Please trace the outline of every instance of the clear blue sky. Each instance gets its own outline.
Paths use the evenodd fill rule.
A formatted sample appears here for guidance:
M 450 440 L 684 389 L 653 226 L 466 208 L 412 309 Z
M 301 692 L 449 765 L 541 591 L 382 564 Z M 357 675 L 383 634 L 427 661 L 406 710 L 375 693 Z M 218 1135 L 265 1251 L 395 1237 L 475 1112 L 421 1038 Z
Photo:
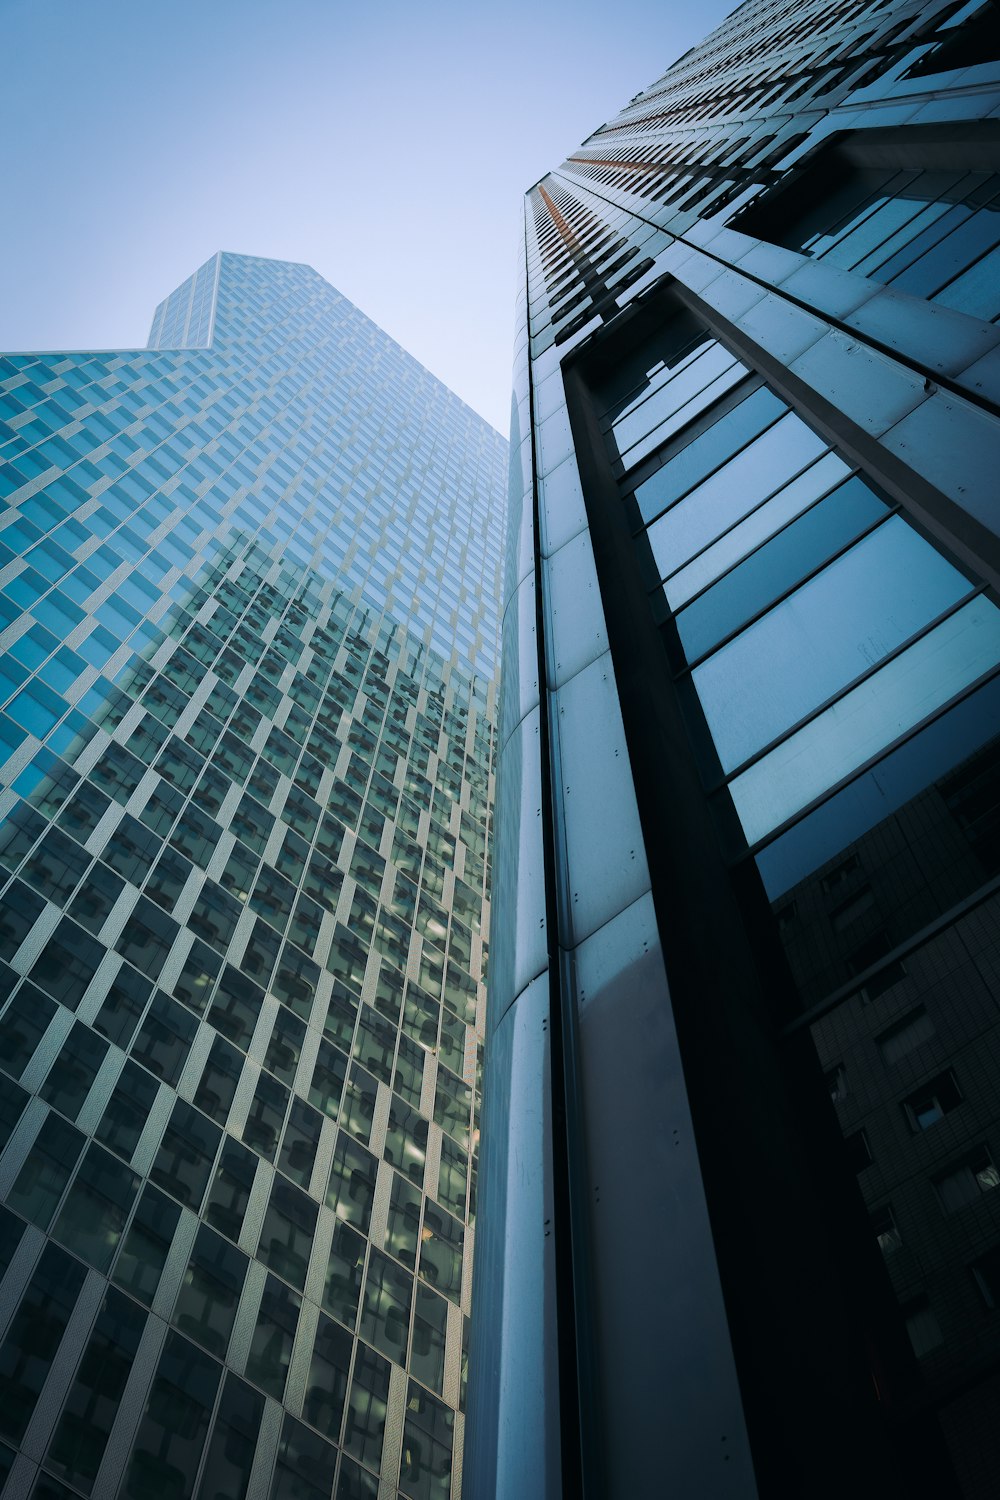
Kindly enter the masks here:
M 487 7 L 470 0 L 389 0 L 367 5 L 335 0 L 0 0 L 0 204 L 0 350 L 132 347 L 145 344 L 154 304 L 218 249 L 304 261 L 314 267 L 503 432 L 507 430 L 516 230 L 521 193 L 729 13 L 732 0 L 509 0 Z

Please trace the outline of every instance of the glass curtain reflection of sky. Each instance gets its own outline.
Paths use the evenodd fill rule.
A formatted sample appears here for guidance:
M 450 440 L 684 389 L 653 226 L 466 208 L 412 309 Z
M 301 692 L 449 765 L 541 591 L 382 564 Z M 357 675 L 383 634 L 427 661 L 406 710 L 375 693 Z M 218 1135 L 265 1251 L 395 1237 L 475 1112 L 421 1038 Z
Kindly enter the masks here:
M 0 0 L 0 41 L 5 59 L 0 114 L 4 152 L 4 233 L 0 238 L 0 350 L 144 346 L 154 305 L 219 248 L 310 263 L 503 433 L 508 427 L 512 317 L 519 201 L 523 191 L 721 20 L 733 6 L 714 0 L 693 8 L 678 0 L 509 0 L 501 7 L 450 0 L 353 5 L 329 0 Z

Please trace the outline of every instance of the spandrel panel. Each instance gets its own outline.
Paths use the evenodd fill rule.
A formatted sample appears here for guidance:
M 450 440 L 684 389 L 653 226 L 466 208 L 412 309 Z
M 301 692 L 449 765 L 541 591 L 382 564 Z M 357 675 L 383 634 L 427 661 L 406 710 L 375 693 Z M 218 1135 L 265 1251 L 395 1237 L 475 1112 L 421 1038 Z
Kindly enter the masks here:
M 898 517 L 894 517 L 700 666 L 692 675 L 724 768 L 729 771 L 833 695 L 951 606 L 970 589 L 966 578 Z

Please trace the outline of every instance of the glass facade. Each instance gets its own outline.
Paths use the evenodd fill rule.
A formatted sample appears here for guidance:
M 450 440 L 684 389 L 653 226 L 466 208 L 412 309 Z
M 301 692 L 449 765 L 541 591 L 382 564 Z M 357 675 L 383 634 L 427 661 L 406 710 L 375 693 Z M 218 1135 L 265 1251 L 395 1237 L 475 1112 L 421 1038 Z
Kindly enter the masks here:
M 1000 526 L 993 497 L 1000 433 L 997 273 L 1000 74 L 991 4 L 749 0 L 527 192 L 515 370 L 498 769 L 496 899 L 466 1468 L 477 1493 L 598 1497 L 661 1494 L 949 1496 L 988 1500 L 996 1486 L 1000 1343 L 995 1287 L 1000 1238 L 997 896 L 1000 777 Z
M 377 1495 L 459 1497 L 489 910 L 497 602 L 505 442 L 308 267 L 221 254 L 159 306 L 147 352 L 10 356 L 0 361 L 0 678 L 0 993 L 2 1462 L 9 1496 L 306 1500 Z

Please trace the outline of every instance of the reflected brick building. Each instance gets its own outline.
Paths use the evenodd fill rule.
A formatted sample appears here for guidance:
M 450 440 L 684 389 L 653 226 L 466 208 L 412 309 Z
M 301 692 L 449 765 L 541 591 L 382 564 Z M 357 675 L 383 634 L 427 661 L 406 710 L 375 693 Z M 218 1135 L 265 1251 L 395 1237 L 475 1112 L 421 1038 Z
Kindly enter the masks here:
M 0 361 L 0 1119 L 0 1487 L 6 1497 L 319 1500 L 459 1496 L 475 1191 L 478 1058 L 483 1024 L 497 581 L 506 443 L 308 267 L 221 254 L 159 306 L 147 351 L 10 356 Z
M 993 1496 L 1000 1462 L 1000 812 L 1000 505 L 1000 334 L 1000 36 L 993 4 L 749 1 L 526 194 L 504 623 L 494 935 L 467 1480 L 479 1496 Z

